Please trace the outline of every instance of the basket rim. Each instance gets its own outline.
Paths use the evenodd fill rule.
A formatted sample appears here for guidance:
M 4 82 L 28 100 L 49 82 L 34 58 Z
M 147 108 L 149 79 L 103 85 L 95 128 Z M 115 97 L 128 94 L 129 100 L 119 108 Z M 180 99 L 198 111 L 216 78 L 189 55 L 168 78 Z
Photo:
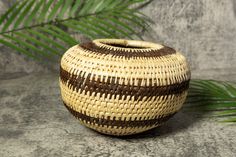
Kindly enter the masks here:
M 98 46 L 101 47 L 105 47 L 109 49 L 116 49 L 131 50 L 141 50 L 145 51 L 154 50 L 158 50 L 164 47 L 163 45 L 150 42 L 146 41 L 133 40 L 123 39 L 96 39 L 92 41 Z

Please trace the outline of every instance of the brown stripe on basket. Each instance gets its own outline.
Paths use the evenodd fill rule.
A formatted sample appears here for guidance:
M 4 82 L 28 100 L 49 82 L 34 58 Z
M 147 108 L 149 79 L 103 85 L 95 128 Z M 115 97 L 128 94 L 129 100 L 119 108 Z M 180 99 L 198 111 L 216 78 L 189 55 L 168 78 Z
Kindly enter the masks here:
M 142 100 L 146 95 L 147 97 L 158 96 L 167 95 L 180 94 L 188 89 L 189 85 L 189 80 L 178 83 L 173 84 L 164 86 L 158 86 L 157 84 L 153 86 L 141 86 L 141 83 L 142 79 L 138 79 L 138 86 L 132 85 L 128 85 L 120 84 L 118 83 L 121 78 L 110 77 L 110 75 L 107 79 L 107 83 L 104 76 L 102 81 L 100 76 L 97 80 L 96 82 L 94 74 L 92 78 L 90 81 L 91 74 L 88 74 L 86 79 L 84 76 L 71 74 L 65 70 L 61 67 L 60 70 L 60 75 L 61 81 L 69 86 L 72 90 L 76 90 L 78 93 L 80 88 L 81 89 L 80 94 L 84 91 L 86 92 L 85 93 L 89 92 L 90 96 L 91 96 L 94 91 L 95 93 L 95 97 L 97 93 L 101 93 L 100 94 L 101 97 L 105 93 L 105 97 L 110 99 L 113 95 L 120 100 L 122 99 L 122 96 L 125 100 L 129 96 L 134 98 L 134 100 Z M 150 83 L 152 83 L 152 80 L 150 80 Z M 108 96 L 109 93 L 109 98 Z
M 123 128 L 130 127 L 142 127 L 155 126 L 159 125 L 163 123 L 176 114 L 176 111 L 175 113 L 171 113 L 167 115 L 156 116 L 154 119 L 142 120 L 140 120 L 136 118 L 133 120 L 127 119 L 121 120 L 121 118 L 118 120 L 115 119 L 115 117 L 111 118 L 112 117 L 107 117 L 107 119 L 103 118 L 99 118 L 91 117 L 87 115 L 74 110 L 70 107 L 64 102 L 63 102 L 66 107 L 74 116 L 82 121 L 84 121 L 87 123 L 93 124 L 97 124 L 100 126 L 109 126 L 113 127 L 115 126 Z
M 123 49 L 109 49 L 105 47 L 101 47 L 96 45 L 95 43 L 91 42 L 86 42 L 88 43 L 84 43 L 80 44 L 80 47 L 86 50 L 88 50 L 92 52 L 96 52 L 96 53 L 108 55 L 109 54 L 113 56 L 123 56 L 127 58 L 136 57 L 159 57 L 167 55 L 176 53 L 176 51 L 172 48 L 165 46 L 162 48 L 158 50 L 157 49 L 147 50 L 145 48 L 133 49 L 132 52 L 127 52 L 127 50 Z

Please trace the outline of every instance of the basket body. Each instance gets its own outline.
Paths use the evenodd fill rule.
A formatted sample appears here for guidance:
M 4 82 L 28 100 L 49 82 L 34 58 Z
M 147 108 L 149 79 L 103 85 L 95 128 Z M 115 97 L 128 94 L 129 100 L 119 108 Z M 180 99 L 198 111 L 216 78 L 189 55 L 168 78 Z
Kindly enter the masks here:
M 70 112 L 79 120 L 81 124 L 105 134 L 116 135 L 128 135 L 142 132 L 161 125 L 177 112 L 182 106 L 186 98 L 190 77 L 190 71 L 187 63 L 185 57 L 171 48 L 162 45 L 141 41 L 114 39 L 99 39 L 92 42 L 74 46 L 67 51 L 63 56 L 61 60 L 60 75 L 60 85 L 62 98 L 65 105 Z

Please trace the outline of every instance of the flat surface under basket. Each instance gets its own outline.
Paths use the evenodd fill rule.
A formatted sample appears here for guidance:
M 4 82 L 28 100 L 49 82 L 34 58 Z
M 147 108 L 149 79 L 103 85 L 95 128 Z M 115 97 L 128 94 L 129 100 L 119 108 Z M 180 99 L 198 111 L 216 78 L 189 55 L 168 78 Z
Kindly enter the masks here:
M 19 73 L 12 75 L 8 75 L 4 78 L 0 78 L 0 144 L 1 142 L 0 153 L 0 157 L 17 156 L 37 157 L 40 156 L 61 156 L 65 157 L 70 156 L 126 156 L 209 156 L 216 157 L 220 156 L 225 157 L 236 155 L 236 130 L 235 126 L 231 126 L 217 123 L 208 119 L 200 119 L 190 113 L 181 111 L 160 128 L 137 135 L 120 138 L 102 135 L 79 124 L 78 120 L 72 117 L 72 116 L 63 105 L 60 96 L 58 82 L 58 76 L 53 74 L 47 75 L 43 74 L 28 75 Z

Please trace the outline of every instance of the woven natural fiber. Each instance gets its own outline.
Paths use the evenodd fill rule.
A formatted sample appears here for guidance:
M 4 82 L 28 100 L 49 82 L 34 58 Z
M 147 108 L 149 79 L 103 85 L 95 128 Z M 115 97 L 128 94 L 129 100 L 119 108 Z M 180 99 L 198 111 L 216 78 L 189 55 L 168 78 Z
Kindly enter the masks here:
M 93 41 L 74 46 L 67 51 L 63 56 L 61 60 L 60 75 L 60 85 L 62 98 L 65 106 L 79 120 L 81 124 L 105 134 L 116 135 L 128 135 L 142 132 L 158 126 L 162 124 L 175 114 L 182 106 L 186 98 L 190 77 L 190 72 L 189 67 L 184 56 L 178 52 L 171 48 L 163 45 L 148 42 L 140 41 L 116 39 L 98 39 Z

